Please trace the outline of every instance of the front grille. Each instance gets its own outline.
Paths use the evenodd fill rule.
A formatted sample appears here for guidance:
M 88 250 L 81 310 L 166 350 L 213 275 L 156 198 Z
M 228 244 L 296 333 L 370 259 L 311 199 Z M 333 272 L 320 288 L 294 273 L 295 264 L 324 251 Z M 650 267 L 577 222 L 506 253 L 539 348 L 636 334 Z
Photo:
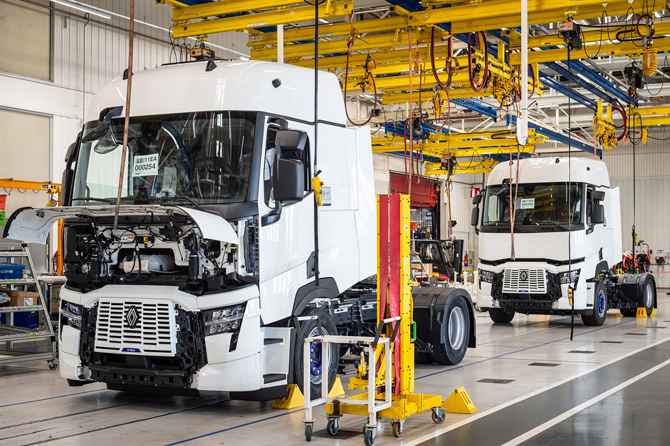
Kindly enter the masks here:
M 528 293 L 547 294 L 547 283 L 545 270 L 541 268 L 523 269 L 516 269 L 508 268 L 504 270 L 503 285 L 503 293 Z
M 95 352 L 108 352 L 128 354 L 162 356 L 174 356 L 176 352 L 175 308 L 173 302 L 165 300 L 152 300 L 146 301 L 136 300 L 114 299 L 99 300 L 97 319 L 95 346 Z M 134 317 L 126 317 L 134 309 Z M 136 319 L 132 327 L 128 324 Z

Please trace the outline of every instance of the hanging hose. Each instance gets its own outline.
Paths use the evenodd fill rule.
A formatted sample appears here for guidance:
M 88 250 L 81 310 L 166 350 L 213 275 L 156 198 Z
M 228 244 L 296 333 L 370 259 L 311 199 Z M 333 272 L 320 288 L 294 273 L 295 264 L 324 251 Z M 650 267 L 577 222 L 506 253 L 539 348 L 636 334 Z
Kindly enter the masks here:
M 453 73 L 460 67 L 457 59 L 453 57 L 453 35 L 450 34 L 448 38 L 448 46 L 445 70 L 448 76 L 446 83 L 442 83 L 437 73 L 435 61 L 434 47 L 435 45 L 435 28 L 434 26 L 431 32 L 430 55 L 432 72 L 437 84 L 439 88 L 445 91 L 450 88 L 452 80 Z M 452 61 L 455 61 L 455 66 L 451 67 Z
M 350 118 L 346 104 L 347 100 L 347 89 L 349 69 L 349 60 L 353 47 L 354 39 L 358 31 L 353 26 L 353 12 L 350 21 L 351 27 L 346 56 L 346 63 L 344 85 L 344 92 L 345 112 L 348 120 L 352 125 L 361 127 L 366 125 L 370 122 L 377 112 L 378 94 L 374 78 L 370 70 L 369 65 L 371 58 L 369 54 L 366 60 L 365 67 L 366 74 L 362 82 L 364 90 L 366 82 L 366 80 L 370 79 L 372 87 L 372 91 L 374 92 L 374 104 L 373 111 L 365 122 L 361 123 L 356 123 Z
M 484 71 L 480 85 L 475 85 L 475 74 L 473 74 L 472 65 L 472 53 L 473 55 L 471 38 L 473 33 L 468 33 L 468 57 L 469 79 L 471 87 L 476 93 L 485 90 L 488 79 L 488 74 L 489 64 L 487 42 L 485 33 L 482 31 L 475 34 L 475 44 L 484 54 Z M 483 50 L 479 48 L 481 43 Z M 481 34 L 481 42 L 480 39 L 479 34 Z
M 623 119 L 623 124 L 620 126 L 614 126 L 618 129 L 619 128 L 623 128 L 623 130 L 621 134 L 617 137 L 617 141 L 621 141 L 625 136 L 627 132 L 627 116 L 625 110 L 621 104 L 620 104 L 617 99 L 618 106 L 616 106 L 612 107 L 612 110 L 620 113 Z
M 649 45 L 644 50 L 642 56 L 643 69 L 644 73 L 648 76 L 652 76 L 656 72 L 658 65 L 658 61 L 657 50 Z

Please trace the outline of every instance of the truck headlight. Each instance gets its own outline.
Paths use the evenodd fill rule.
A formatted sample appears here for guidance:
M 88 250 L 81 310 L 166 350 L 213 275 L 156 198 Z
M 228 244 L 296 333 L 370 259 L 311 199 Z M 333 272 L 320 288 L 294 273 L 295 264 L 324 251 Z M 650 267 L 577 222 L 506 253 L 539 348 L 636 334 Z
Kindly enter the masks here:
M 77 329 L 81 329 L 82 315 L 83 309 L 81 306 L 77 305 L 64 301 L 62 301 L 61 308 L 61 325 L 66 324 Z
M 560 273 L 559 278 L 560 276 L 560 281 L 561 285 L 573 283 L 575 283 L 579 280 L 580 270 L 571 270 L 573 271 Z
M 203 311 L 206 329 L 204 334 L 211 335 L 225 333 L 234 333 L 239 331 L 243 319 L 246 306 L 246 303 L 219 308 Z
M 493 283 L 495 279 L 495 275 L 493 272 L 479 269 L 478 271 L 479 277 L 482 282 L 491 283 Z

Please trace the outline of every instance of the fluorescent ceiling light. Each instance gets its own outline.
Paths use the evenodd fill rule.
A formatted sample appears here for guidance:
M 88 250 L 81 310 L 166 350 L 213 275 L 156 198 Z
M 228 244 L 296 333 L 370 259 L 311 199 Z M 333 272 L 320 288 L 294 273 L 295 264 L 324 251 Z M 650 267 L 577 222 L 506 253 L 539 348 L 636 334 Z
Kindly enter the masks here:
M 113 16 L 130 21 L 129 17 L 115 12 L 93 7 L 75 0 L 51 0 L 64 5 L 95 14 L 108 19 Z M 218 48 L 247 58 L 246 60 L 249 60 L 247 54 L 209 42 L 207 42 L 207 46 Z M 141 24 L 150 27 L 166 32 L 171 35 L 171 30 L 157 25 L 136 19 L 135 18 L 135 23 Z M 196 39 L 192 37 L 187 37 L 188 40 L 196 41 Z
M 73 3 L 67 0 L 51 0 L 52 2 L 60 4 L 64 6 L 82 11 L 91 14 L 107 19 L 111 19 L 111 16 L 100 11 L 95 8 Z

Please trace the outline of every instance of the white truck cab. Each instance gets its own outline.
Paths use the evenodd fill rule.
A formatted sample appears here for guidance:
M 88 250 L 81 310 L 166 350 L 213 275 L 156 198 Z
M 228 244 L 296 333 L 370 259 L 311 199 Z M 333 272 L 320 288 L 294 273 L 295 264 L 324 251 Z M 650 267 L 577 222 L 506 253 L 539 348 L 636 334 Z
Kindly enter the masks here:
M 497 165 L 490 173 L 484 191 L 474 199 L 472 222 L 479 236 L 479 253 L 477 306 L 488 311 L 493 322 L 506 323 L 511 321 L 515 312 L 530 314 L 568 314 L 574 310 L 587 325 L 602 325 L 608 308 L 630 309 L 638 306 L 653 307 L 655 303 L 655 285 L 652 276 L 617 274 L 611 269 L 622 261 L 622 246 L 619 190 L 611 187 L 606 166 L 602 161 L 580 158 L 539 157 L 520 160 Z M 624 283 L 634 281 L 637 285 L 627 292 Z M 573 292 L 573 302 L 569 297 L 569 287 Z M 511 215 L 515 215 L 513 227 Z
M 11 238 L 43 243 L 55 220 L 64 219 L 64 271 L 68 281 L 62 291 L 59 336 L 60 373 L 72 386 L 97 381 L 113 389 L 129 390 L 153 387 L 182 391 L 205 390 L 229 391 L 242 398 L 269 399 L 286 393 L 286 383 L 302 382 L 302 360 L 292 317 L 318 312 L 324 330 L 337 335 L 333 320 L 312 302 L 333 297 L 376 272 L 376 207 L 369 128 L 346 129 L 343 97 L 335 75 L 319 72 L 318 154 L 314 152 L 314 70 L 267 62 L 214 62 L 203 61 L 169 65 L 133 73 L 127 155 L 125 159 L 118 226 L 114 230 L 113 221 L 121 166 L 127 81 L 122 76 L 105 84 L 95 95 L 81 135 L 68 152 L 63 180 L 63 207 L 25 210 L 12 216 L 7 232 Z M 319 169 L 324 186 L 324 206 L 316 208 L 311 181 Z M 317 348 L 311 360 L 313 391 L 319 394 L 321 362 Z M 315 213 L 318 217 L 318 284 L 316 278 Z M 333 352 L 330 370 L 336 373 L 337 352 Z M 304 323 L 305 336 L 316 327 Z

